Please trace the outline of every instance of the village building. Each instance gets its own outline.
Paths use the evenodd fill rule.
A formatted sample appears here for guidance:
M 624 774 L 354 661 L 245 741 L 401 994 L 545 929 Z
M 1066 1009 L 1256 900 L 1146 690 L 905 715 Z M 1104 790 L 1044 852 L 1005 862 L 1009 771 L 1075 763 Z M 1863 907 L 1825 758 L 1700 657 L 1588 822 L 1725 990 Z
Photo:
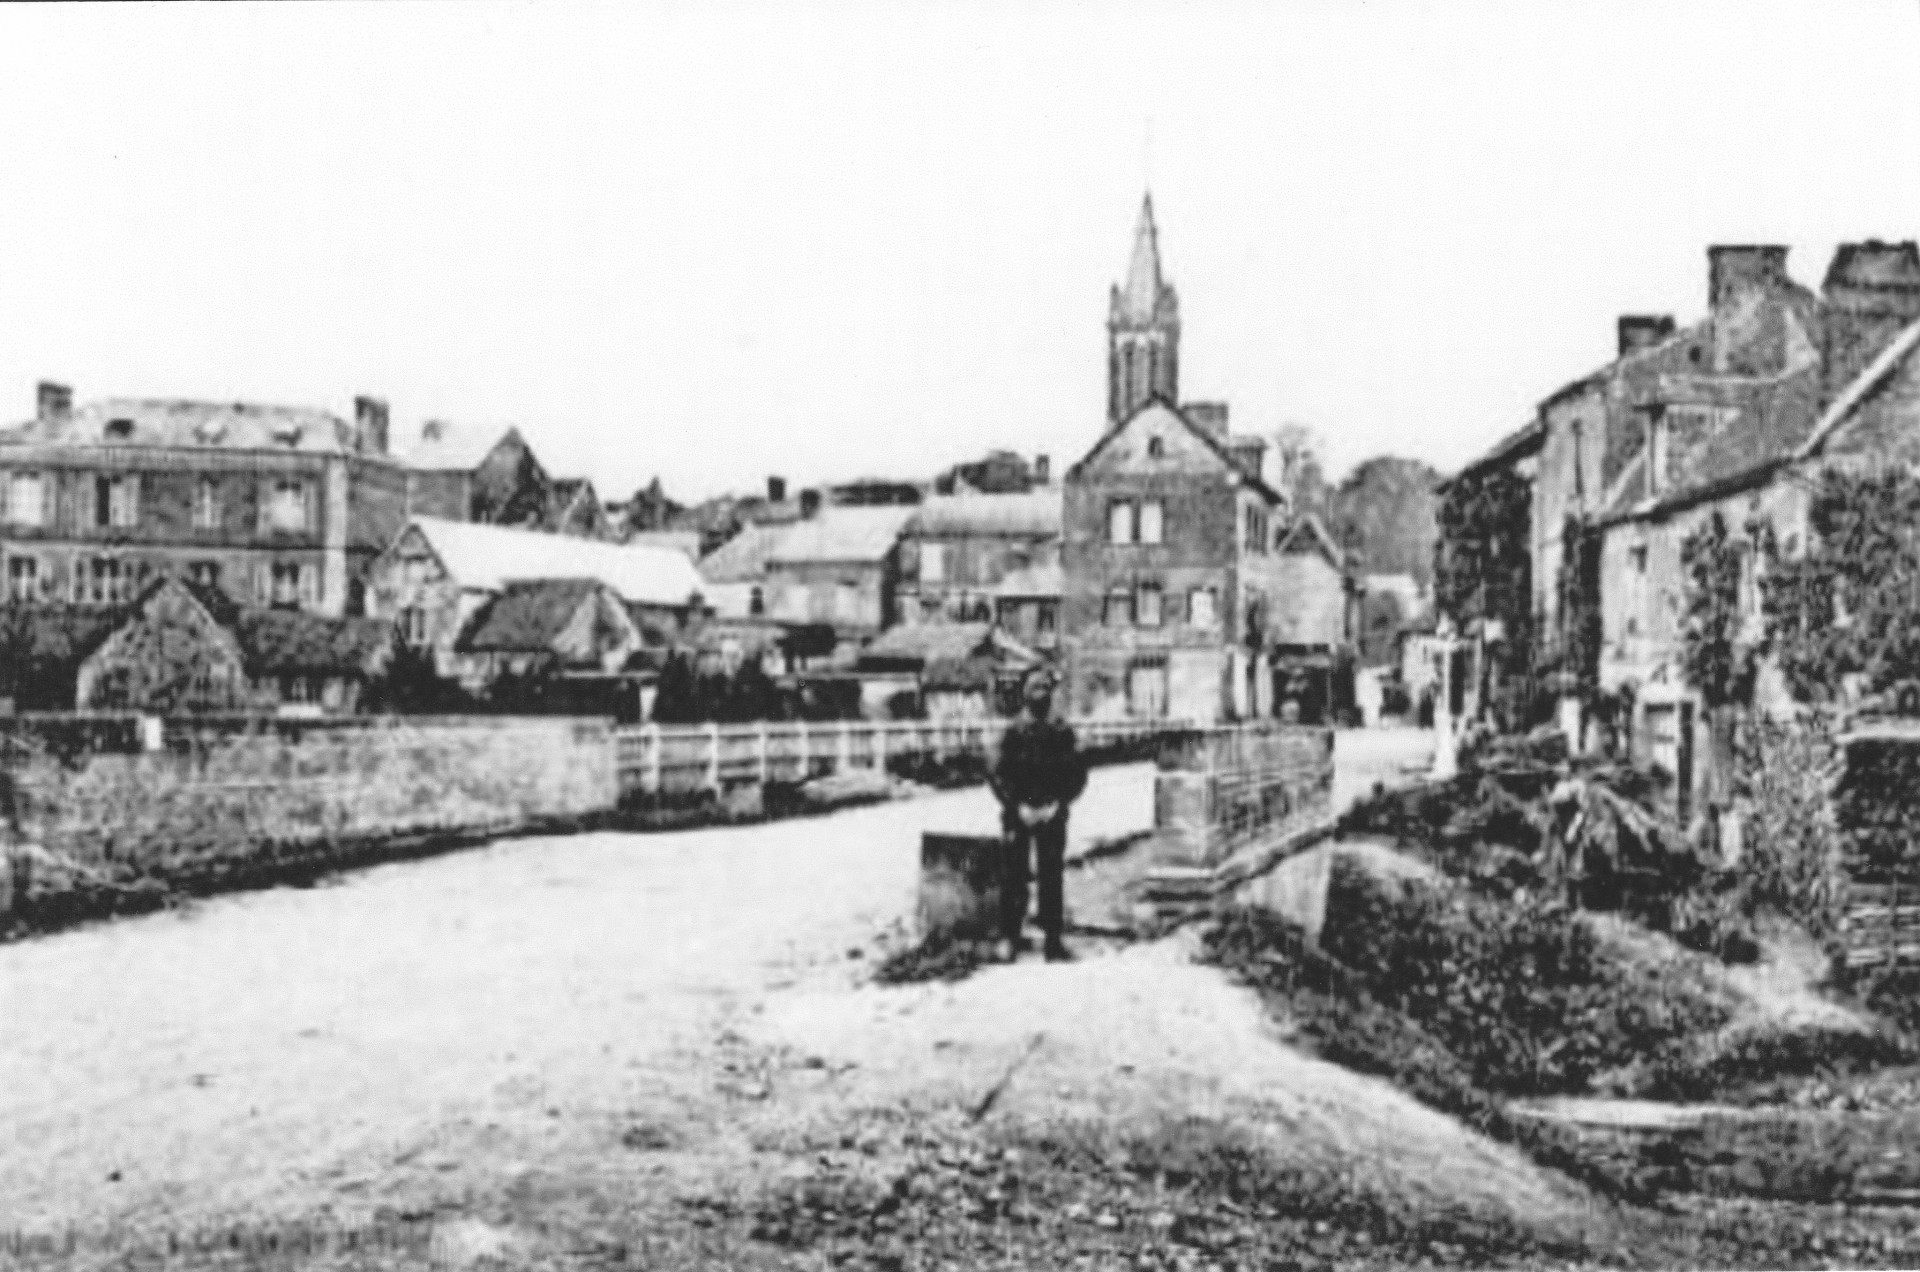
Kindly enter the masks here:
M 388 452 L 388 410 L 378 398 L 358 397 L 351 421 L 312 408 L 178 399 L 112 398 L 75 406 L 68 386 L 42 383 L 34 419 L 0 430 L 0 583 L 7 599 L 25 604 L 126 605 L 153 579 L 166 575 L 192 579 L 248 603 L 332 616 L 360 613 L 367 568 L 404 522 L 407 473 Z
M 368 688 L 386 668 L 392 652 L 392 628 L 386 623 L 237 604 L 220 589 L 170 575 L 158 575 L 128 604 L 114 607 L 9 605 L 0 608 L 0 655 L 21 668 L 13 704 L 16 709 L 141 711 L 158 714 L 215 713 L 345 714 L 365 709 Z
M 1007 573 L 994 588 L 995 621 L 1007 634 L 1027 647 L 1052 655 L 1059 647 L 1060 613 L 1064 574 L 1057 559 L 1050 563 L 1030 566 Z
M 1596 622 L 1598 690 L 1626 714 L 1615 721 L 1632 755 L 1673 775 L 1679 812 L 1700 814 L 1722 775 L 1699 691 L 1687 683 L 1682 666 L 1687 603 L 1682 544 L 1716 513 L 1750 563 L 1741 588 L 1742 622 L 1749 640 L 1760 633 L 1759 560 L 1751 538 L 1763 530 L 1789 556 L 1805 548 L 1810 493 L 1824 465 L 1905 462 L 1916 456 L 1911 358 L 1920 319 L 1920 246 L 1869 241 L 1840 246 L 1817 295 L 1788 276 L 1783 246 L 1718 246 L 1708 249 L 1708 315 L 1685 329 L 1663 315 L 1621 317 L 1617 359 L 1549 396 L 1532 423 L 1465 472 L 1508 466 L 1532 485 L 1532 594 L 1539 641 L 1548 658 L 1572 645 L 1571 623 Z M 1755 700 L 1763 708 L 1784 704 L 1784 690 L 1762 661 Z M 1578 741 L 1594 743 L 1585 712 L 1568 708 L 1561 719 Z M 1584 559 L 1566 561 L 1563 534 L 1570 525 L 1580 531 Z
M 829 626 L 846 656 L 857 652 L 859 646 L 885 628 L 895 609 L 902 535 L 916 508 L 908 504 L 887 504 L 873 506 L 820 508 L 813 516 L 780 529 L 766 552 L 762 602 L 764 615 L 786 624 Z
M 1257 476 L 1257 456 L 1198 425 L 1171 405 L 1154 400 L 1112 430 L 1066 475 L 1063 520 L 1061 634 L 1067 662 L 1069 710 L 1078 715 L 1166 716 L 1208 722 L 1272 710 L 1271 666 L 1267 657 L 1274 619 L 1289 606 L 1281 547 L 1286 531 L 1286 500 Z
M 528 528 L 548 527 L 555 512 L 554 483 L 517 427 L 487 428 L 429 419 L 404 459 L 408 470 L 406 508 L 407 515 Z
M 878 637 L 861 653 L 857 668 L 863 680 L 864 707 L 871 713 L 921 717 L 934 720 L 971 719 L 1014 714 L 1019 710 L 1021 685 L 1027 673 L 1044 662 L 1042 656 L 987 622 L 958 622 L 895 627 Z
M 1019 574 L 1027 577 L 1016 584 L 1025 594 L 1008 600 L 1043 602 L 1049 598 L 1031 591 L 1040 578 L 1032 572 L 1058 568 L 1063 496 L 1058 488 L 1044 488 L 1022 493 L 936 496 L 924 502 L 906 524 L 902 540 L 895 616 L 900 624 L 997 621 L 1002 585 Z M 1058 592 L 1054 591 L 1051 606 L 1036 608 L 1031 616 L 1033 630 L 1051 633 L 1057 622 Z
M 462 649 L 459 643 L 477 615 L 517 585 L 591 579 L 619 599 L 633 625 L 650 646 L 671 643 L 698 626 L 708 612 L 701 578 L 685 554 L 665 548 L 616 544 L 558 536 L 554 533 L 415 516 L 374 564 L 369 578 L 369 614 L 394 622 L 403 643 L 432 651 L 439 671 L 473 687 L 482 685 L 498 668 L 493 649 Z M 523 600 L 545 598 L 564 603 L 571 621 L 579 619 L 584 604 L 568 588 L 522 593 Z M 542 629 L 559 618 L 542 619 Z
M 1108 424 L 1100 440 L 1063 477 L 1059 640 L 1066 664 L 1066 706 L 1073 715 L 1167 716 L 1205 722 L 1272 714 L 1293 681 L 1276 675 L 1275 654 L 1327 664 L 1350 638 L 1349 593 L 1341 553 L 1318 524 L 1295 523 L 1286 498 L 1264 479 L 1266 442 L 1230 433 L 1226 403 L 1194 402 L 1179 406 L 1179 312 L 1174 288 L 1163 277 L 1150 198 L 1141 207 L 1126 283 L 1111 290 L 1108 326 Z
M 618 538 L 615 525 L 600 502 L 590 478 L 554 478 L 549 489 L 549 500 L 545 526 L 556 533 L 585 538 Z

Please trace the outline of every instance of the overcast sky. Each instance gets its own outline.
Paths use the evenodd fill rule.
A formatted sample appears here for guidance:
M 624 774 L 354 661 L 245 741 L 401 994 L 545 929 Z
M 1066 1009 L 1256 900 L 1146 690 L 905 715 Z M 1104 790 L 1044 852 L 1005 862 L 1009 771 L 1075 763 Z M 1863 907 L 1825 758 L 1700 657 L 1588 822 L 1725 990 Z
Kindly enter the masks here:
M 1620 311 L 1701 312 L 1709 242 L 1786 242 L 1795 276 L 1816 287 L 1836 240 L 1920 237 L 1920 3 L 1341 3 L 920 5 L 811 3 L 594 7 L 506 5 L 0 6 L 0 420 L 28 416 L 36 379 L 66 379 L 78 396 L 188 396 L 319 405 L 347 414 L 355 392 L 387 396 L 404 439 L 427 417 L 520 425 L 553 472 L 587 474 L 611 497 L 658 473 L 682 497 L 790 479 L 924 475 L 995 446 L 1077 458 L 1103 427 L 1106 291 L 1123 274 L 1141 191 L 1151 181 L 1166 268 L 1182 299 L 1182 396 L 1228 399 L 1237 431 L 1302 420 L 1320 432 L 1334 469 L 1386 451 L 1454 467 L 1524 420 L 1539 397 L 1609 357 Z

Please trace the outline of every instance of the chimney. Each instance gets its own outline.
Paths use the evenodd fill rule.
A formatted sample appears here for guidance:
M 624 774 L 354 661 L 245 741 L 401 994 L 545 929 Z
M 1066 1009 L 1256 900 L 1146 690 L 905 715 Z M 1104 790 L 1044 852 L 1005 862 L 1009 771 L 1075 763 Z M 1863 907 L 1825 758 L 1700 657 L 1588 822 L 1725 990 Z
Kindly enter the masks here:
M 368 396 L 355 397 L 355 447 L 362 453 L 387 454 L 389 441 L 389 418 L 388 405 L 384 400 Z
M 1265 439 L 1249 436 L 1228 439 L 1229 454 L 1240 471 L 1249 478 L 1264 479 L 1264 460 L 1267 444 Z
M 1031 470 L 1033 483 L 1040 486 L 1046 486 L 1050 484 L 1051 477 L 1050 468 L 1050 457 L 1046 454 L 1037 454 L 1034 459 Z
M 1776 245 L 1717 245 L 1709 247 L 1709 307 L 1718 311 L 1724 301 L 1741 292 L 1774 286 L 1786 280 L 1787 247 Z
M 768 476 L 766 485 L 768 502 L 777 504 L 782 502 L 786 499 L 787 487 L 786 480 L 780 476 Z
M 1830 302 L 1870 303 L 1868 298 L 1877 294 L 1884 296 L 1910 292 L 1920 285 L 1920 246 L 1914 242 L 1886 243 L 1876 239 L 1857 243 L 1843 243 L 1837 248 L 1823 285 L 1823 293 Z
M 43 380 L 37 387 L 37 419 L 42 422 L 48 422 L 66 419 L 71 415 L 72 391 L 68 385 Z
M 421 433 L 422 442 L 436 442 L 444 437 L 449 427 L 448 423 L 443 420 L 429 419 L 423 423 Z
M 1655 345 L 1674 334 L 1676 327 L 1675 319 L 1670 315 L 1643 315 L 1621 315 L 1617 321 L 1618 355 L 1624 357 Z
M 802 518 L 811 518 L 819 511 L 822 499 L 820 490 L 816 488 L 801 491 L 799 497 Z
M 1216 439 L 1222 440 L 1227 436 L 1229 410 L 1227 402 L 1194 402 L 1182 405 L 1181 410 L 1189 421 Z

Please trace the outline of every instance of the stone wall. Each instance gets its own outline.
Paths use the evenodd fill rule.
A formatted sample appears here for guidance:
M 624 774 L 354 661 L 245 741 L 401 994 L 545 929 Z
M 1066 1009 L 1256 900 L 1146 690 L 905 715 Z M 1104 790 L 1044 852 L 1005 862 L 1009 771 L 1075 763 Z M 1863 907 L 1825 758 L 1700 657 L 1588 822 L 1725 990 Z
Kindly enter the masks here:
M 69 876 L 112 888 L 155 879 L 177 887 L 218 883 L 236 875 L 271 874 L 275 863 L 295 864 L 405 836 L 503 832 L 610 812 L 618 801 L 615 750 L 608 722 L 590 719 L 517 717 L 323 722 L 258 721 L 244 730 L 229 722 L 167 726 L 161 747 L 152 751 L 90 750 L 60 758 L 61 746 L 40 746 L 22 729 L 9 730 L 10 751 L 28 757 L 13 764 L 25 840 L 45 850 L 48 869 L 39 872 L 49 887 Z
M 1333 770 L 1332 730 L 1259 722 L 1171 735 L 1160 744 L 1155 793 L 1154 857 L 1160 864 L 1213 868 L 1237 853 L 1278 843 L 1330 819 Z

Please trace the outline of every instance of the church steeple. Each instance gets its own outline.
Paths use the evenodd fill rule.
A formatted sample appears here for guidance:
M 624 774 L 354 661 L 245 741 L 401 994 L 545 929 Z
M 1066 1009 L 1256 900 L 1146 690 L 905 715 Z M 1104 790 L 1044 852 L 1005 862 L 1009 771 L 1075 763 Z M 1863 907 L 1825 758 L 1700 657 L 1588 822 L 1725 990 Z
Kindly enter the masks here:
M 1143 199 L 1125 286 L 1112 288 L 1109 321 L 1109 428 L 1121 423 L 1153 396 L 1177 403 L 1179 318 L 1176 292 L 1162 276 L 1150 191 Z

